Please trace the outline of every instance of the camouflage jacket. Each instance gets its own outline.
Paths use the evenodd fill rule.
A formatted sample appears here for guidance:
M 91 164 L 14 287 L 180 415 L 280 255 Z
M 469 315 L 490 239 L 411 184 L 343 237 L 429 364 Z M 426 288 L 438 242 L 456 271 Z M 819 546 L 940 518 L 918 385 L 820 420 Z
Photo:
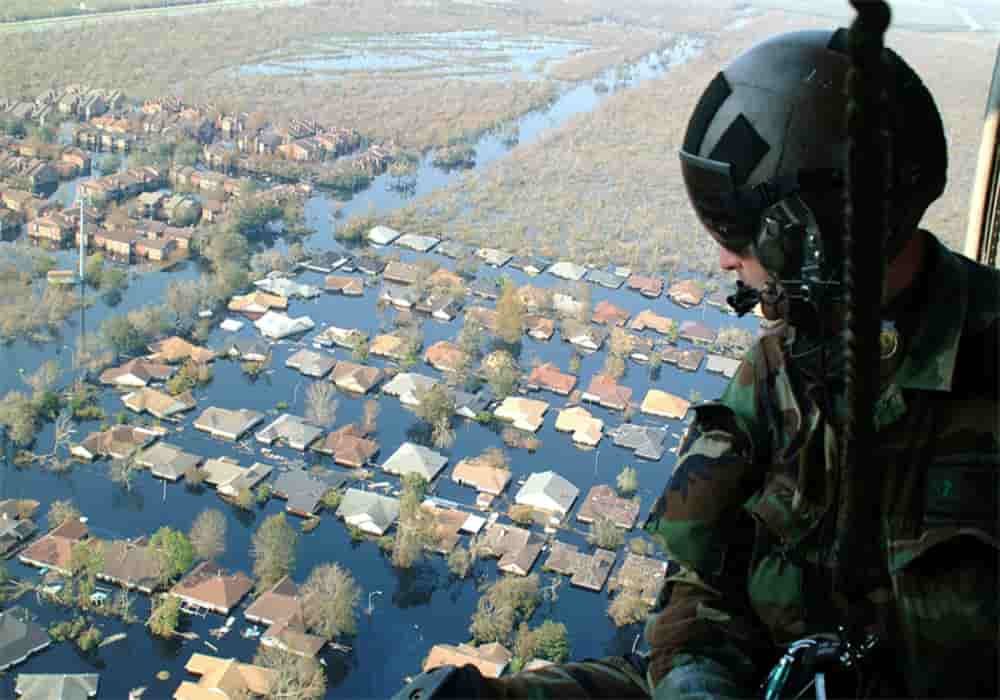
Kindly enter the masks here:
M 865 605 L 849 608 L 888 640 L 887 663 L 898 671 L 894 692 L 919 697 L 995 697 L 997 693 L 1000 587 L 998 580 L 1000 473 L 1000 418 L 997 411 L 1000 332 L 1000 274 L 949 252 L 930 235 L 926 297 L 904 325 L 899 353 L 885 362 L 881 397 L 876 407 L 877 445 L 869 456 L 872 488 L 881 490 L 878 537 L 884 562 L 884 579 L 871 590 Z M 754 696 L 763 671 L 776 660 L 778 647 L 800 636 L 833 630 L 849 611 L 832 587 L 833 544 L 838 497 L 837 440 L 807 377 L 788 361 L 787 339 L 774 335 L 759 339 L 718 403 L 700 406 L 670 481 L 647 526 L 681 569 L 669 582 L 661 609 L 646 625 L 652 651 L 650 679 L 658 697 L 685 697 L 685 667 L 709 661 L 728 672 L 724 687 L 742 696 Z
M 669 580 L 645 629 L 651 652 L 645 677 L 620 657 L 562 665 L 484 682 L 478 697 L 619 697 L 694 698 L 760 697 L 759 684 L 785 643 L 801 635 L 831 631 L 842 619 L 844 604 L 833 591 L 830 566 L 837 498 L 836 441 L 811 387 L 788 360 L 788 338 L 772 334 L 758 340 L 719 401 L 698 407 L 672 475 L 646 526 L 680 569 Z M 926 294 L 906 326 L 899 352 L 885 366 L 883 390 L 876 412 L 878 446 L 869 457 L 873 488 L 881 489 L 880 540 L 885 580 L 869 594 L 865 617 L 887 640 L 888 665 L 898 670 L 893 694 L 920 697 L 995 697 L 998 690 L 998 529 L 1000 490 L 998 396 L 1000 377 L 1000 274 L 950 252 L 930 235 Z

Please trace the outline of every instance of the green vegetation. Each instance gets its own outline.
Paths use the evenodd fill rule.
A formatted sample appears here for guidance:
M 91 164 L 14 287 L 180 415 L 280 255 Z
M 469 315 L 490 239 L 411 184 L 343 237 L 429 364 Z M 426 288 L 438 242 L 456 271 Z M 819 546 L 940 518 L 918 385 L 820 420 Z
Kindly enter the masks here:
M 615 550 L 624 544 L 624 534 L 621 529 L 617 527 L 613 521 L 604 517 L 598 516 L 591 524 L 587 537 L 588 541 L 599 547 L 610 550 Z
M 71 501 L 67 500 L 53 500 L 48 509 L 46 519 L 49 529 L 53 529 L 69 520 L 78 520 L 81 514 Z
M 359 586 L 348 571 L 335 562 L 320 565 L 313 569 L 300 591 L 303 603 L 303 614 L 307 627 L 315 633 L 328 639 L 333 639 L 342 635 L 352 635 L 356 632 L 357 618 L 357 607 L 361 592 Z
M 167 391 L 175 396 L 200 386 L 206 385 L 212 380 L 213 371 L 210 365 L 189 360 L 183 364 L 178 372 L 166 382 Z
M 0 12 L 0 22 L 11 22 L 127 10 L 216 2 L 219 0 L 87 0 L 86 4 L 75 0 L 5 0 L 3 8 Z
M 150 540 L 150 546 L 159 564 L 161 578 L 164 583 L 168 582 L 182 575 L 192 567 L 195 559 L 195 550 L 191 542 L 184 533 L 165 526 L 158 529 Z
M 455 411 L 455 404 L 454 397 L 444 384 L 436 383 L 427 390 L 420 389 L 417 393 L 418 405 L 414 407 L 415 414 L 422 420 L 432 426 L 432 439 L 435 447 L 444 448 L 451 446 L 455 439 L 455 432 L 451 425 L 451 418 Z
M 617 627 L 643 622 L 647 618 L 651 606 L 641 599 L 639 594 L 630 590 L 622 590 L 610 603 L 608 607 L 608 613 Z
M 474 550 L 465 548 L 464 546 L 458 545 L 448 554 L 447 563 L 450 572 L 457 577 L 461 579 L 468 577 L 472 570 L 476 560 L 476 554 Z
M 253 572 L 256 579 L 257 589 L 261 591 L 270 589 L 277 581 L 292 571 L 296 558 L 296 548 L 299 535 L 286 519 L 283 512 L 267 517 L 253 536 L 251 546 L 251 555 L 253 559 Z
M 529 619 L 541 600 L 538 574 L 532 574 L 526 577 L 505 576 L 493 583 L 479 599 L 476 611 L 473 615 L 469 630 L 475 640 L 482 643 L 491 642 L 507 643 L 516 625 L 521 621 Z
M 561 664 L 569 658 L 570 647 L 567 630 L 564 624 L 547 620 L 535 629 L 530 629 L 527 623 L 521 623 L 518 629 L 514 647 L 514 655 L 520 662 L 519 666 L 524 664 L 534 659 L 542 659 Z
M 147 624 L 152 634 L 169 639 L 175 634 L 179 622 L 181 601 L 175 596 L 164 594 L 155 599 Z
M 206 560 L 212 559 L 224 553 L 227 528 L 225 516 L 218 509 L 205 509 L 199 513 L 192 525 L 188 535 L 194 553 L 199 559 Z
M 638 477 L 637 470 L 633 467 L 626 465 L 618 475 L 616 479 L 617 488 L 620 495 L 624 497 L 633 495 L 638 489 Z

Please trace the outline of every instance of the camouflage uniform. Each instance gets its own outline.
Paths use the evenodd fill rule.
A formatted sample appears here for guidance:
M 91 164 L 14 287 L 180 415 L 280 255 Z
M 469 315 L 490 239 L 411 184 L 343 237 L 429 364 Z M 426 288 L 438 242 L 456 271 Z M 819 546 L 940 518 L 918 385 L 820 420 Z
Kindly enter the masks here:
M 759 340 L 718 402 L 699 406 L 671 478 L 646 527 L 681 569 L 671 576 L 645 632 L 651 651 L 645 678 L 623 659 L 582 662 L 485 682 L 480 697 L 606 697 L 707 698 L 760 696 L 759 683 L 786 643 L 803 635 L 830 631 L 843 620 L 844 604 L 832 590 L 832 551 L 839 471 L 826 468 L 836 460 L 837 441 L 819 406 L 820 383 L 787 361 L 790 339 L 772 334 Z M 1000 331 L 1000 274 L 948 251 L 928 233 L 924 299 L 910 299 L 911 309 L 899 318 L 901 346 L 883 368 L 883 391 L 876 409 L 878 447 L 870 456 L 871 486 L 882 490 L 879 539 L 885 560 L 885 580 L 871 592 L 862 620 L 892 642 L 882 665 L 898 670 L 893 694 L 924 697 L 996 697 L 998 689 L 998 527 L 1000 491 L 1000 427 L 997 414 Z

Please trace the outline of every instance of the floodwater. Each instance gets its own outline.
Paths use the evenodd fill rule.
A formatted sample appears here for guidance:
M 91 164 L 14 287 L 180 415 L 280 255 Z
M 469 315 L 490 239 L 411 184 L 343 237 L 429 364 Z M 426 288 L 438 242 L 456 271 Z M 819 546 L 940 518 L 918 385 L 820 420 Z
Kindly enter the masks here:
M 477 585 L 497 578 L 495 560 L 479 561 L 473 579 L 454 580 L 440 555 L 431 555 L 411 570 L 396 570 L 372 542 L 352 543 L 344 526 L 326 513 L 318 530 L 301 536 L 293 577 L 301 583 L 315 565 L 335 560 L 350 570 L 362 589 L 362 611 L 372 599 L 372 615 L 361 614 L 351 653 L 325 650 L 329 698 L 365 698 L 390 696 L 419 666 L 433 644 L 467 642 L 469 620 L 477 605 Z M 275 500 L 246 514 L 226 505 L 210 490 L 191 490 L 182 483 L 165 485 L 143 471 L 129 491 L 107 479 L 107 462 L 79 465 L 64 475 L 14 467 L 7 461 L 0 475 L 0 498 L 34 498 L 42 501 L 41 514 L 53 499 L 73 499 L 99 537 L 132 537 L 150 534 L 163 525 L 186 530 L 201 509 L 218 508 L 227 514 L 228 533 L 223 565 L 250 572 L 249 538 L 266 516 L 282 511 L 283 502 Z M 192 428 L 193 419 L 207 406 L 245 407 L 277 414 L 277 402 L 287 401 L 290 414 L 303 415 L 307 380 L 283 365 L 290 354 L 329 324 L 358 327 L 372 334 L 391 324 L 393 312 L 376 309 L 376 289 L 368 288 L 361 299 L 327 296 L 290 302 L 290 315 L 310 315 L 317 328 L 295 342 L 276 343 L 270 371 L 253 381 L 242 374 L 237 362 L 216 360 L 212 383 L 195 391 L 198 406 L 167 439 L 174 444 L 205 457 L 232 456 L 245 465 L 266 460 L 251 437 L 242 447 L 210 438 Z M 183 629 L 201 635 L 196 641 L 154 639 L 139 623 L 126 627 L 111 618 L 95 618 L 105 637 L 124 630 L 129 638 L 85 656 L 69 644 L 58 644 L 18 666 L 16 672 L 100 672 L 102 697 L 124 697 L 132 687 L 147 686 L 146 698 L 167 698 L 186 675 L 182 667 L 194 651 L 250 661 L 257 644 L 238 635 L 246 624 L 240 608 L 233 633 L 218 641 L 206 633 L 223 623 L 221 616 L 186 618 Z M 669 475 L 674 457 L 669 451 L 660 462 L 643 461 L 605 440 L 596 451 L 575 449 L 568 435 L 553 430 L 557 411 L 566 401 L 560 396 L 539 393 L 552 406 L 538 435 L 543 444 L 536 453 L 508 449 L 514 478 L 507 498 L 530 473 L 553 469 L 577 485 L 582 498 L 593 484 L 612 484 L 624 464 L 638 469 L 643 521 Z M 639 626 L 616 629 L 606 614 L 608 595 L 574 588 L 564 579 L 556 600 L 543 603 L 531 620 L 533 626 L 548 618 L 567 624 L 574 658 L 596 657 L 630 650 Z M 58 341 L 42 345 L 22 341 L 0 348 L 7 370 L 0 375 L 0 393 L 20 386 L 19 372 L 30 373 L 48 358 L 68 369 L 80 319 L 67 323 Z M 687 398 L 695 390 L 704 397 L 716 396 L 725 384 L 722 378 L 705 372 L 687 373 L 666 364 L 655 377 L 645 367 L 631 363 L 623 380 L 639 399 L 653 386 Z M 594 303 L 606 298 L 634 313 L 646 308 L 678 320 L 697 319 L 717 328 L 728 324 L 753 329 L 754 319 L 737 319 L 705 306 L 685 311 L 665 298 L 648 300 L 633 292 L 591 286 Z M 567 89 L 550 109 L 526 115 L 519 123 L 522 144 L 598 104 L 602 98 L 590 82 Z M 129 289 L 114 307 L 102 301 L 86 312 L 86 327 L 95 329 L 104 317 L 156 301 L 170 280 L 198 275 L 197 264 L 189 263 L 176 272 L 133 276 Z M 393 398 L 377 395 L 381 408 L 377 433 L 383 461 L 405 440 L 427 443 L 429 430 Z M 492 428 L 459 420 L 444 475 L 461 459 L 502 443 Z M 382 176 L 343 207 L 347 215 L 354 211 L 386 212 L 408 201 Z M 307 219 L 319 231 L 306 242 L 311 249 L 338 249 L 330 228 L 331 199 L 321 194 L 308 201 Z M 525 367 L 535 356 L 567 370 L 572 348 L 557 337 L 546 343 L 524 337 L 519 354 Z M 652 57 L 636 66 L 619 90 L 654 77 L 698 48 L 684 39 L 675 53 Z M 437 169 L 424 159 L 418 173 L 416 196 L 451 183 L 461 174 Z M 477 167 L 484 167 L 510 150 L 496 136 L 487 135 L 477 142 Z M 461 322 L 424 321 L 425 345 L 457 335 Z M 476 493 L 454 485 L 444 476 L 437 481 L 436 494 L 469 506 Z M 72 617 L 75 612 L 22 599 L 44 624 Z M 343 395 L 338 406 L 337 426 L 359 419 L 364 401 Z M 514 269 L 484 270 L 484 275 L 508 274 L 515 282 L 549 286 L 560 282 L 547 274 L 532 278 Z M 583 356 L 578 380 L 583 388 L 602 365 L 604 353 Z M 328 458 L 277 447 L 283 458 L 333 466 Z M 667 424 L 674 445 L 684 423 L 636 416 L 636 423 Z M 107 390 L 101 399 L 109 418 L 123 409 L 118 394 Z M 584 545 L 581 526 L 573 519 L 558 539 Z M 7 566 L 16 576 L 36 579 L 39 573 L 12 560 Z M 12 696 L 15 672 L 0 679 L 0 696 Z M 52 444 L 51 424 L 41 432 L 37 448 L 40 453 Z M 621 418 L 595 406 L 591 410 L 613 427 Z M 98 421 L 77 425 L 76 441 L 99 427 Z M 148 601 L 139 594 L 135 606 L 141 620 L 148 614 Z M 321 274 L 305 271 L 298 280 L 321 285 Z M 534 568 L 546 585 L 558 577 L 540 572 L 545 552 Z M 218 346 L 227 336 L 217 328 L 208 343 Z M 72 251 L 60 252 L 60 265 L 72 265 Z M 438 372 L 422 364 L 412 370 L 436 377 Z M 154 680 L 160 669 L 172 674 L 168 682 Z M 446 266 L 452 262 L 432 252 L 429 256 Z M 253 336 L 253 326 L 248 323 L 239 335 Z M 403 260 L 425 257 L 401 250 Z M 333 355 L 346 360 L 347 351 L 335 349 Z
M 323 41 L 312 41 L 302 46 L 271 52 L 256 63 L 240 67 L 237 71 L 243 75 L 298 75 L 330 79 L 346 73 L 388 73 L 399 72 L 422 77 L 467 77 L 471 79 L 507 79 L 511 77 L 536 80 L 546 76 L 550 65 L 588 47 L 586 43 L 545 36 L 508 37 L 491 30 L 457 32 L 369 35 L 360 37 L 335 36 Z

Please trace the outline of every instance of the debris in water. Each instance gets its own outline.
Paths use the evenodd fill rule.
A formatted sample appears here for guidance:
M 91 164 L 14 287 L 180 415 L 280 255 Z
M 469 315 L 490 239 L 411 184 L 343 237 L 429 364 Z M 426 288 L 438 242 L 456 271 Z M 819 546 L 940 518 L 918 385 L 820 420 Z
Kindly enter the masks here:
M 166 670 L 159 670 L 156 675 L 157 680 L 164 681 L 168 680 L 170 677 L 170 672 Z
M 101 648 L 124 639 L 128 637 L 126 633 L 117 633 L 108 637 L 101 642 L 98 646 Z

